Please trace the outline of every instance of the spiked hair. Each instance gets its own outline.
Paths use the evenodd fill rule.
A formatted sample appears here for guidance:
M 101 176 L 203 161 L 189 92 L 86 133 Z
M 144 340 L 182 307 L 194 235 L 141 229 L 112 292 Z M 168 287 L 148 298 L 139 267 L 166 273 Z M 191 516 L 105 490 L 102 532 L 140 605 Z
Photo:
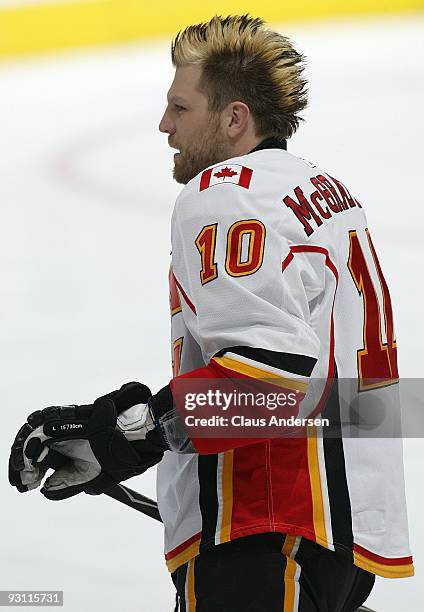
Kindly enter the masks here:
M 281 139 L 288 138 L 296 131 L 301 120 L 299 114 L 307 105 L 306 81 L 302 76 L 304 68 L 304 56 L 296 51 L 289 39 L 266 28 L 263 20 L 246 15 L 241 16 L 213 17 L 209 22 L 190 26 L 176 36 L 171 49 L 173 66 L 178 67 L 196 64 L 200 66 L 202 71 L 200 89 L 207 95 L 211 111 L 220 112 L 232 101 L 241 101 L 249 107 L 255 122 L 256 133 L 260 136 L 273 136 Z

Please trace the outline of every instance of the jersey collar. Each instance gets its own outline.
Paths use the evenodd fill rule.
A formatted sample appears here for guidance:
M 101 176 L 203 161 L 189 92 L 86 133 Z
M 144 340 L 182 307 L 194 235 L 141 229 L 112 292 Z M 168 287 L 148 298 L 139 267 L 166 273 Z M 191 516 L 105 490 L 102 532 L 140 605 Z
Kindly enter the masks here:
M 287 150 L 287 140 L 283 139 L 278 139 L 274 137 L 271 137 L 264 140 L 257 145 L 254 149 L 249 152 L 250 153 L 265 149 L 273 149 L 277 148 L 280 149 Z

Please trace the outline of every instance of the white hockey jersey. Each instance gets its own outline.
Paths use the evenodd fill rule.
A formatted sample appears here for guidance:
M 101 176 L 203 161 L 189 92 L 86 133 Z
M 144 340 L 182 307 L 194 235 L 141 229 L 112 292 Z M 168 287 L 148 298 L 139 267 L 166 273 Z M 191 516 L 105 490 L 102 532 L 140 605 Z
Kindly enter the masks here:
M 271 439 L 234 446 L 219 439 L 195 440 L 196 453 L 167 452 L 158 467 L 158 504 L 165 527 L 165 555 L 170 572 L 211 546 L 251 534 L 276 531 L 306 537 L 329 549 L 344 551 L 358 567 L 385 577 L 402 577 L 414 574 L 409 547 L 403 476 L 402 439 L 392 436 L 363 437 L 352 435 L 351 403 L 338 400 L 341 387 L 355 388 L 354 396 L 382 404 L 396 422 L 397 364 L 393 319 L 389 293 L 373 245 L 362 206 L 341 183 L 317 167 L 278 148 L 264 148 L 209 168 L 188 183 L 177 200 L 172 220 L 172 259 L 170 286 L 174 377 L 205 374 L 254 377 L 279 376 L 286 381 L 322 381 L 318 401 L 307 396 L 301 405 L 303 412 L 328 413 L 339 435 L 328 436 L 319 426 L 309 437 Z

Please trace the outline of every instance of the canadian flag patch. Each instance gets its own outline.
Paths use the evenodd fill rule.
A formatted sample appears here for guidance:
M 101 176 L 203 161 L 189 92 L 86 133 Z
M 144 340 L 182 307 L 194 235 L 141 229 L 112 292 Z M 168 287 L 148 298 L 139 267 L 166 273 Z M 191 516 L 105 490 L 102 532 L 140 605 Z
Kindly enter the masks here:
M 252 176 L 253 170 L 244 166 L 236 164 L 225 164 L 205 170 L 202 174 L 200 181 L 200 191 L 219 184 L 232 183 L 244 188 L 249 189 Z

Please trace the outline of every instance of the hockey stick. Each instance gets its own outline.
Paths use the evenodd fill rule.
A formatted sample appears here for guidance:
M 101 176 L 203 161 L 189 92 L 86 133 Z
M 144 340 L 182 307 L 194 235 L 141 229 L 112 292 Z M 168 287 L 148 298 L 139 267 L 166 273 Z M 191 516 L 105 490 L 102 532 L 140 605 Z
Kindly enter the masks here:
M 118 484 L 103 493 L 108 496 L 130 507 L 131 507 L 156 520 L 162 522 L 159 512 L 157 502 L 125 486 L 121 484 Z

